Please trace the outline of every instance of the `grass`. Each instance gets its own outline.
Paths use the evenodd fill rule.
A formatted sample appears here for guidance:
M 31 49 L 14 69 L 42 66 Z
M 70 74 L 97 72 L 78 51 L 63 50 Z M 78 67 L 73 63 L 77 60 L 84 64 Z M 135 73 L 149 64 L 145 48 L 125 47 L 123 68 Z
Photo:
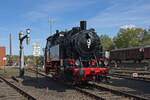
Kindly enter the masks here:
M 15 68 L 7 68 L 4 70 L 5 69 L 0 69 L 0 76 L 9 77 L 14 76 L 18 76 L 19 74 L 19 69 Z

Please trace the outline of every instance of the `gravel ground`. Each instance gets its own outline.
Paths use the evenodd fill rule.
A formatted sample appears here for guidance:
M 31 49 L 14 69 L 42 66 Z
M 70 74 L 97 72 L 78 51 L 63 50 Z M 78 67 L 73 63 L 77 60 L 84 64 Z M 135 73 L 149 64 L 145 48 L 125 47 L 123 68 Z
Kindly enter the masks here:
M 19 75 L 19 69 L 17 69 L 13 67 L 10 67 L 6 66 L 8 67 L 4 70 L 5 69 L 0 69 L 0 75 L 6 77 L 16 76 Z
M 29 93 L 35 97 L 39 100 L 94 100 L 94 99 L 88 96 L 84 95 L 77 91 L 68 87 L 55 82 L 52 80 L 48 78 L 41 76 L 40 76 L 37 78 L 35 74 L 27 72 L 26 73 L 24 79 L 25 80 L 20 80 L 23 82 L 17 85 L 19 86 Z

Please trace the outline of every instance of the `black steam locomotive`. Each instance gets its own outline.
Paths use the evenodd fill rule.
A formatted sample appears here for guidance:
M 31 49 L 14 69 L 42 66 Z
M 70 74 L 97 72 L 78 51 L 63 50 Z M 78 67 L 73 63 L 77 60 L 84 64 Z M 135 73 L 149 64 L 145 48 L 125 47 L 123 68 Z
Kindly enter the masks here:
M 47 74 L 52 71 L 54 71 L 57 75 L 61 73 L 62 75 L 62 73 L 68 78 L 75 81 L 88 80 L 92 80 L 100 76 L 106 76 L 108 73 L 108 68 L 103 68 L 102 63 L 102 46 L 101 46 L 99 37 L 95 31 L 94 29 L 86 29 L 86 21 L 81 21 L 80 23 L 80 27 L 74 27 L 69 31 L 63 31 L 59 32 L 58 29 L 55 34 L 47 38 L 47 42 L 45 52 L 45 70 Z

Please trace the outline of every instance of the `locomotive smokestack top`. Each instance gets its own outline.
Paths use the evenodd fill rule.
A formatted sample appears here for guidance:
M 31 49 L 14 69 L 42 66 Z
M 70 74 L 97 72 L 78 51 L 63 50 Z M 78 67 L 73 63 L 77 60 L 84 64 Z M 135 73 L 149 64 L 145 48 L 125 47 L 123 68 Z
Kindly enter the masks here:
M 86 30 L 86 26 L 87 22 L 85 21 L 80 21 L 80 26 L 81 30 Z
M 56 33 L 59 33 L 59 30 L 56 30 Z

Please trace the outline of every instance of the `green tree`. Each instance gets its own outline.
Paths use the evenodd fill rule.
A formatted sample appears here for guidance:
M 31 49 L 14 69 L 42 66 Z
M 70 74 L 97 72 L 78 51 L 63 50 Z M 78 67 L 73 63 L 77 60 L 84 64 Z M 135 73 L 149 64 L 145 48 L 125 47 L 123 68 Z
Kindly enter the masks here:
M 112 50 L 114 48 L 113 43 L 113 42 L 112 38 L 107 35 L 101 35 L 100 38 L 102 46 L 104 50 Z
M 146 30 L 145 30 L 141 28 L 128 28 L 124 29 L 120 29 L 116 37 L 113 38 L 115 45 L 117 48 L 122 48 L 133 47 L 140 46 L 142 43 L 145 37 L 145 34 L 147 34 Z
M 146 31 L 145 29 L 144 36 L 142 41 L 142 45 L 150 45 L 150 29 Z

